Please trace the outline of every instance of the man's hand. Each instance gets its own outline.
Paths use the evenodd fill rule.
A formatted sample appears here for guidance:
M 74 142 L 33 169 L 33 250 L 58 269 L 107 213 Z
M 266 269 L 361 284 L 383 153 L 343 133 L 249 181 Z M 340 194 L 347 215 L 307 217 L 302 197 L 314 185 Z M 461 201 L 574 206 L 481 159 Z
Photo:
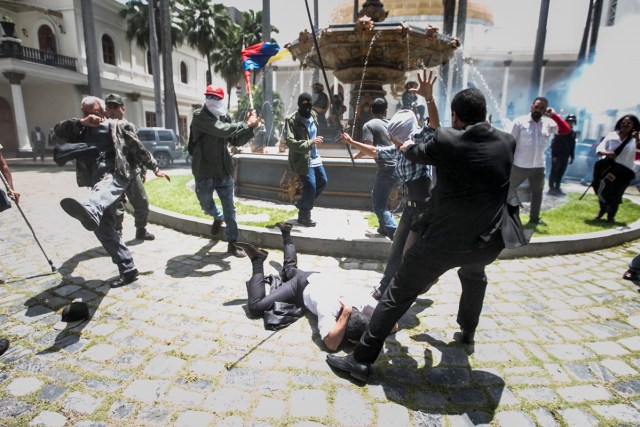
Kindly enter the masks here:
M 415 145 L 415 142 L 412 140 L 406 140 L 400 147 L 400 151 L 405 152 L 410 146 Z
M 103 118 L 97 115 L 91 114 L 89 114 L 79 120 L 82 125 L 86 127 L 99 127 L 100 125 L 104 120 Z
M 353 140 L 348 134 L 343 132 L 340 137 L 341 137 L 341 140 L 346 144 L 350 144 L 354 141 Z
M 321 136 L 317 136 L 311 140 L 312 144 L 319 145 L 321 145 L 323 142 L 323 137 Z
M 20 193 L 17 192 L 9 189 L 7 192 L 8 197 L 17 202 L 18 202 L 20 197 Z
M 169 175 L 163 172 L 158 169 L 157 168 L 154 172 L 154 175 L 157 177 L 163 177 L 167 179 L 167 181 L 170 181 L 171 180 Z
M 429 74 L 427 78 L 427 68 L 423 68 L 422 73 L 418 72 L 417 75 L 419 86 L 418 88 L 410 88 L 409 91 L 415 93 L 424 97 L 427 102 L 433 102 L 433 86 L 438 77 L 434 75 L 433 70 L 429 71 Z
M 260 125 L 261 121 L 259 117 L 256 114 L 255 110 L 250 110 L 247 114 L 246 122 L 249 127 L 255 127 L 259 125 Z

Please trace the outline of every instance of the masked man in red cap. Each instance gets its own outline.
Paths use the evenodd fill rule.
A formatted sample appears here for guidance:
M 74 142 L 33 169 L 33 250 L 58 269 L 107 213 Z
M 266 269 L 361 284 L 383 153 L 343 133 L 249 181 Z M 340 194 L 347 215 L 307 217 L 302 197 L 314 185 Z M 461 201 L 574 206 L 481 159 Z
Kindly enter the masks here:
M 244 251 L 233 244 L 238 240 L 238 230 L 235 213 L 234 196 L 233 163 L 227 145 L 240 146 L 246 144 L 254 135 L 254 129 L 261 123 L 254 111 L 247 113 L 246 122 L 228 122 L 223 89 L 209 85 L 206 89 L 204 106 L 194 112 L 190 128 L 188 148 L 189 154 L 193 156 L 192 169 L 196 184 L 195 189 L 197 198 L 204 212 L 214 218 L 210 232 L 214 236 L 219 233 L 222 223 L 226 223 L 226 239 L 229 243 L 227 252 L 237 257 L 245 257 Z M 218 193 L 222 206 L 222 214 L 213 199 L 213 191 Z

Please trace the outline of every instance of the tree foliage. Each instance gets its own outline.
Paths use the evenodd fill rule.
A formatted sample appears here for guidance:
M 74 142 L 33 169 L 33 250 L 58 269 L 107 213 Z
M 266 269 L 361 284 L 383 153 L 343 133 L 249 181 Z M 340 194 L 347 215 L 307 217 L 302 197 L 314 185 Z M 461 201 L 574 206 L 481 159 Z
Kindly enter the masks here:
M 130 41 L 134 41 L 140 49 L 145 50 L 149 48 L 148 2 L 140 0 L 128 0 L 119 12 L 120 17 L 127 21 L 126 39 Z M 183 30 L 183 24 L 179 13 L 174 11 L 182 6 L 174 0 L 170 0 L 172 12 L 173 11 L 171 19 L 171 34 L 172 46 L 175 47 L 183 43 L 184 39 Z M 161 29 L 159 0 L 151 0 L 153 4 L 155 13 L 157 37 L 159 44 L 161 50 Z

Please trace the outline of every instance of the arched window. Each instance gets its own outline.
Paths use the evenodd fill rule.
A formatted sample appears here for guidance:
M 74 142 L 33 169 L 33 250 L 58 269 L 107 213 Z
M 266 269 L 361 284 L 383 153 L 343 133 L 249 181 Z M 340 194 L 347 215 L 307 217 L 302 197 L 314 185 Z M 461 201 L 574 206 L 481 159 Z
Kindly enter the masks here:
M 151 53 L 149 49 L 147 52 L 147 70 L 148 74 L 153 75 L 153 70 L 152 66 Z
M 188 83 L 188 76 L 187 67 L 184 61 L 181 61 L 180 64 L 180 81 L 183 83 Z
M 51 28 L 47 25 L 41 25 L 38 29 L 37 35 L 38 35 L 39 50 L 46 52 L 50 52 L 57 53 L 57 49 L 55 37 Z
M 116 65 L 115 54 L 115 46 L 112 38 L 106 34 L 102 36 L 103 63 L 107 64 Z

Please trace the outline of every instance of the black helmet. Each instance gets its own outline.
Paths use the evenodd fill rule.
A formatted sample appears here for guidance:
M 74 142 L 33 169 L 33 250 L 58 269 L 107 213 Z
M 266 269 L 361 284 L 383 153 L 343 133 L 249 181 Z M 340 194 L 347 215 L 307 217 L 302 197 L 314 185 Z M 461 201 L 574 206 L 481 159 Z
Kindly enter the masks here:
M 575 115 L 574 114 L 570 114 L 565 117 L 565 121 L 572 121 L 577 123 L 577 119 Z

